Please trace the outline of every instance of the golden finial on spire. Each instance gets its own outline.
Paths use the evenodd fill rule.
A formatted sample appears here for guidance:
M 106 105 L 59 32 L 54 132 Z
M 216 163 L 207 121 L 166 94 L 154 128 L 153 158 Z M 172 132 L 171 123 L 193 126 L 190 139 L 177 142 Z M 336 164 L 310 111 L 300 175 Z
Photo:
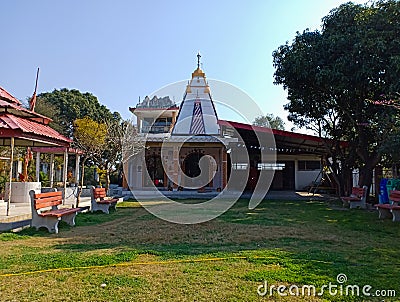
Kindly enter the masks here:
M 197 62 L 198 60 L 197 64 L 197 68 L 200 69 L 200 57 L 201 59 L 200 51 L 198 51 L 197 58 L 198 58 Z
M 200 65 L 200 59 L 201 57 L 200 52 L 198 52 L 197 57 L 197 68 L 192 74 L 192 78 L 197 77 L 201 77 L 205 78 L 205 73 L 201 70 Z

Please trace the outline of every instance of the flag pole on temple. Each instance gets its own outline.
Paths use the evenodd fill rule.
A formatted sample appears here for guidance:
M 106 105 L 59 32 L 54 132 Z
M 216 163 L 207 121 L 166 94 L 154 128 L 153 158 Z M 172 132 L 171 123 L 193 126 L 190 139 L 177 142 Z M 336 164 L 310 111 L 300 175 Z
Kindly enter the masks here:
M 30 110 L 33 111 L 34 111 L 36 102 L 36 97 L 38 81 L 39 72 L 39 68 L 38 67 L 37 72 L 36 79 L 35 88 L 34 92 L 29 102 Z

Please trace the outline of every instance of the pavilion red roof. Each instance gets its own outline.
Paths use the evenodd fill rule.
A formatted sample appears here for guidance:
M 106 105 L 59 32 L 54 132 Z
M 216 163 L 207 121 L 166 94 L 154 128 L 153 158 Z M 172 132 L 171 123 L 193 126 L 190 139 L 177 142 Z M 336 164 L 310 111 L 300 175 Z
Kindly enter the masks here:
M 47 125 L 48 124 L 53 120 L 36 112 L 35 112 L 23 107 L 20 103 L 14 103 L 13 101 L 9 99 L 5 99 L 0 97 L 0 113 L 4 112 L 9 113 L 13 113 L 17 115 L 20 115 L 32 118 L 35 118 L 37 121 Z M 7 93 L 3 88 L 1 91 Z
M 25 134 L 45 137 L 60 141 L 64 143 L 71 143 L 72 141 L 71 139 L 67 138 L 56 131 L 49 126 L 29 119 L 20 117 L 10 114 L 2 114 L 0 117 L 0 137 L 4 137 L 9 136 L 9 133 L 12 132 L 18 136 L 18 132 Z
M 4 145 L 7 141 L 3 140 L 12 137 L 19 139 L 37 142 L 32 144 L 38 146 L 48 145 L 69 146 L 72 140 L 62 135 L 48 125 L 52 120 L 49 118 L 23 107 L 21 102 L 14 97 L 2 87 L 0 87 L 0 143 Z
M 11 102 L 16 104 L 21 105 L 21 102 L 13 96 L 7 91 L 1 87 L 0 88 L 0 99 L 4 99 L 9 101 L 7 102 Z

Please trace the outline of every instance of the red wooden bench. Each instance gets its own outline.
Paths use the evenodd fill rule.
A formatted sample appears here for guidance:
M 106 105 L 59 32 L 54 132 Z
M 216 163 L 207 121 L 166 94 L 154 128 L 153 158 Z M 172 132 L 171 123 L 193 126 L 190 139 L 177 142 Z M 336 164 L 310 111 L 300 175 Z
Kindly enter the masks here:
M 343 206 L 349 206 L 351 209 L 359 207 L 362 208 L 366 208 L 366 199 L 368 186 L 363 186 L 362 188 L 358 187 L 353 187 L 350 196 L 342 197 L 341 198 L 343 202 Z
M 389 196 L 390 204 L 376 204 L 375 206 L 378 210 L 380 219 L 390 218 L 394 221 L 400 221 L 400 208 L 399 204 L 400 200 L 400 190 L 394 190 L 390 192 Z
M 31 199 L 32 219 L 31 226 L 36 228 L 37 231 L 41 227 L 46 227 L 49 232 L 53 232 L 58 233 L 58 224 L 61 219 L 73 227 L 75 224 L 75 218 L 76 214 L 85 208 L 58 208 L 59 205 L 61 205 L 63 200 L 62 195 L 62 191 L 49 192 L 45 193 L 36 193 L 33 189 L 29 193 Z
M 92 187 L 91 194 L 91 211 L 94 212 L 100 210 L 107 214 L 109 214 L 110 209 L 116 210 L 116 205 L 119 200 L 119 198 L 111 198 L 106 196 L 106 189 L 104 188 L 98 188 Z

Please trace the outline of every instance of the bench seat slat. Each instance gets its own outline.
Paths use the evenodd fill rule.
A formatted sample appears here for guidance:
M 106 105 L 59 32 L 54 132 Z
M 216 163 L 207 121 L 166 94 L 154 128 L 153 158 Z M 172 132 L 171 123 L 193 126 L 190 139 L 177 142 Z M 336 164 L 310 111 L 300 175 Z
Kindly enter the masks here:
M 118 199 L 105 199 L 101 200 L 98 200 L 97 203 L 102 204 L 106 204 L 117 203 L 118 201 Z
M 61 217 L 64 215 L 70 214 L 74 213 L 79 212 L 83 209 L 79 208 L 69 208 L 67 209 L 61 209 L 53 210 L 41 213 L 39 215 L 44 217 L 46 216 L 50 216 Z

